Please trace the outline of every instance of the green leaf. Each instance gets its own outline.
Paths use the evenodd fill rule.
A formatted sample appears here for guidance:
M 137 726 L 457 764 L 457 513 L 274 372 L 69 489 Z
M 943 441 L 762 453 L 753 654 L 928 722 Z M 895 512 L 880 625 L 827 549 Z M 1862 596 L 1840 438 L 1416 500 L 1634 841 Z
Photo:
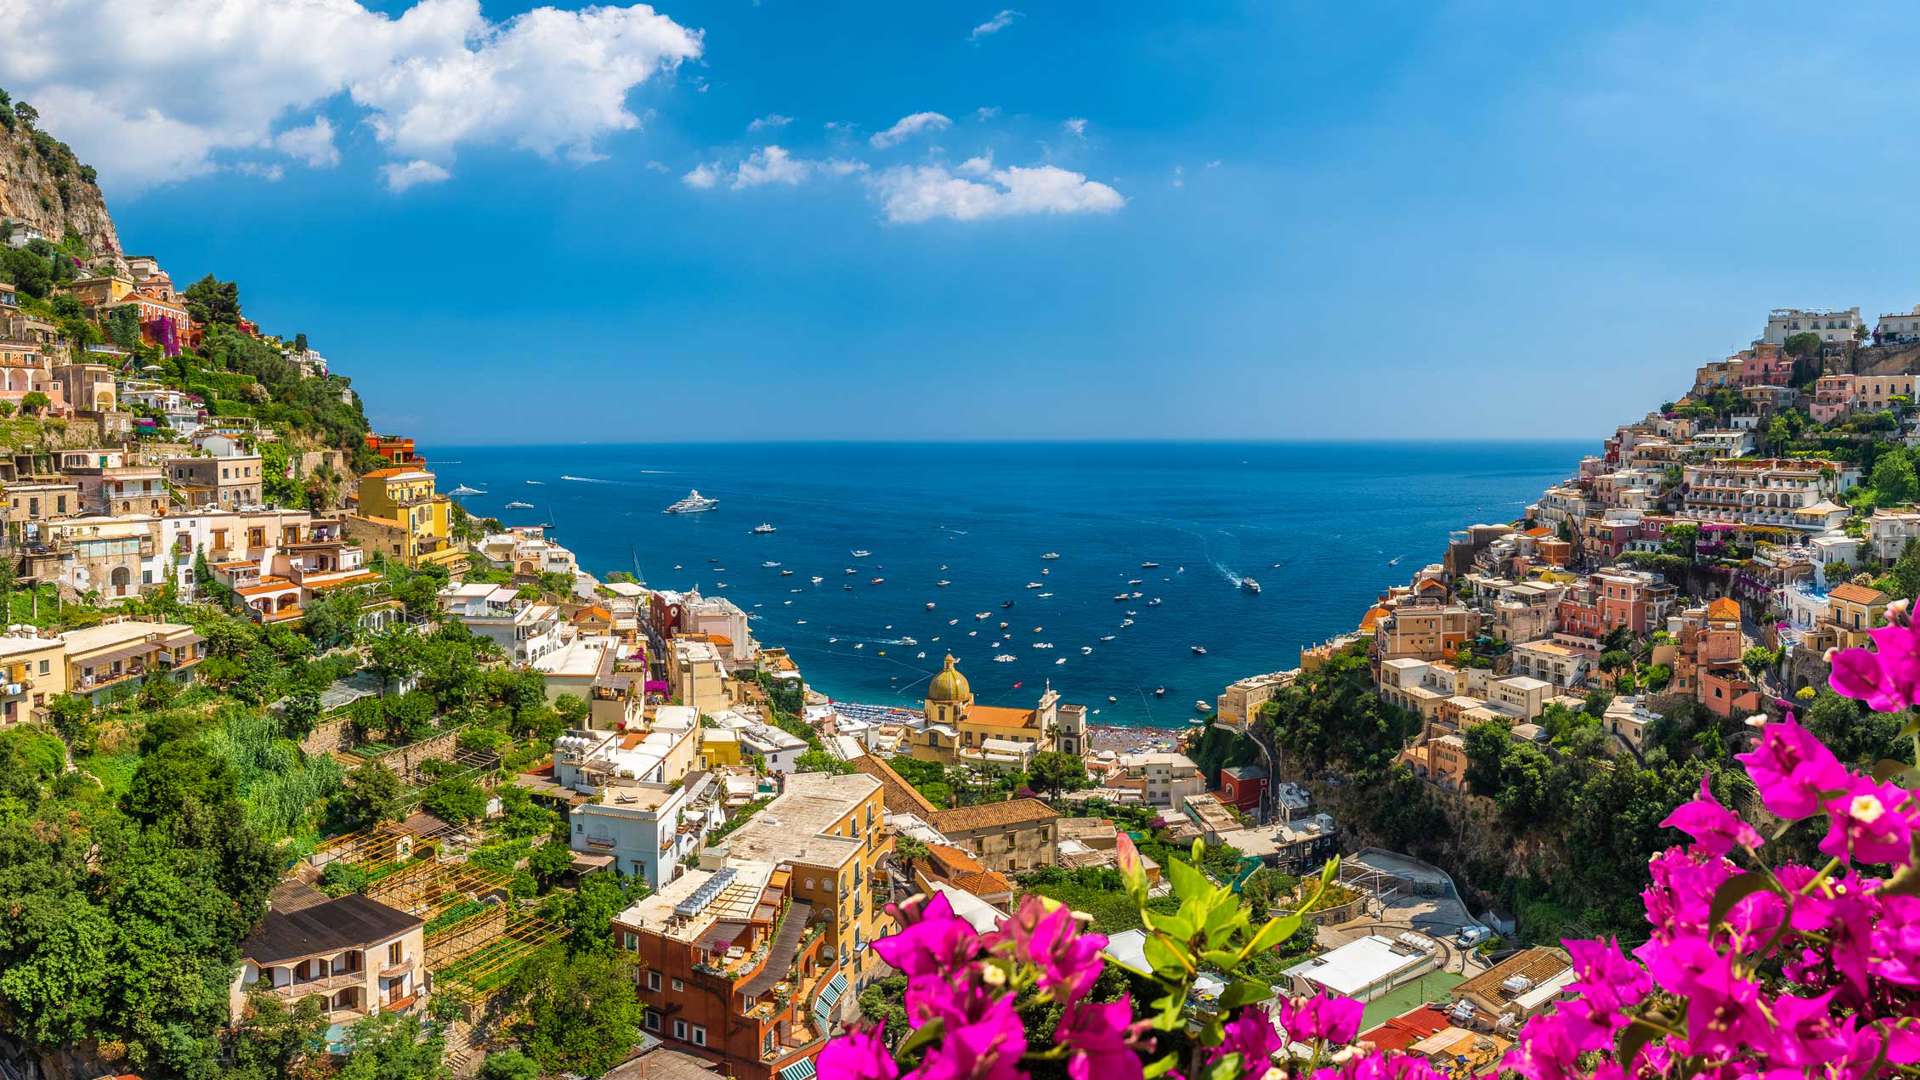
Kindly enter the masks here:
M 1238 1080 L 1241 1074 L 1241 1054 L 1237 1051 L 1224 1056 L 1212 1065 L 1205 1074 L 1205 1080 Z
M 1201 959 L 1204 963 L 1214 968 L 1222 970 L 1231 970 L 1237 967 L 1242 958 L 1236 950 L 1216 949 L 1209 949 L 1202 952 Z
M 1163 914 L 1148 911 L 1142 913 L 1143 922 L 1148 929 L 1161 931 L 1170 937 L 1184 942 L 1192 938 L 1194 931 L 1193 921 L 1184 913 Z
M 1873 764 L 1870 773 L 1876 781 L 1885 782 L 1907 773 L 1912 770 L 1913 766 L 1895 759 L 1881 759 Z
M 1143 1072 L 1144 1080 L 1157 1080 L 1157 1078 L 1165 1075 L 1174 1068 L 1178 1061 L 1178 1053 L 1171 1052 L 1145 1066 Z
M 905 1057 L 913 1052 L 938 1041 L 944 1033 L 944 1018 L 935 1016 L 913 1031 L 905 1038 L 895 1052 L 897 1057 Z
M 1217 947 L 1230 940 L 1234 934 L 1246 926 L 1249 915 L 1234 896 L 1228 894 L 1223 896 L 1216 896 L 1213 909 L 1209 914 L 1204 927 L 1207 947 Z
M 1197 865 L 1201 863 L 1204 855 L 1204 846 L 1202 837 L 1196 837 L 1192 843 L 1190 850 L 1190 860 Z
M 1273 994 L 1272 987 L 1265 983 L 1253 980 L 1240 980 L 1233 983 L 1221 994 L 1218 1004 L 1222 1010 L 1229 1010 L 1252 1003 L 1264 1000 Z
M 1663 1036 L 1665 1032 L 1636 1017 L 1627 1027 L 1622 1029 L 1617 1041 L 1615 1059 L 1623 1069 L 1633 1072 L 1633 1062 L 1639 1051 L 1649 1043 Z
M 1175 894 L 1183 900 L 1204 897 L 1210 893 L 1212 885 L 1200 872 L 1191 865 L 1176 859 L 1170 859 L 1166 870 Z
M 1166 978 L 1184 978 L 1192 973 L 1194 968 L 1186 946 L 1168 937 L 1163 933 L 1158 932 L 1146 938 L 1143 944 L 1144 957 L 1152 967 L 1156 975 Z
M 1298 932 L 1302 921 L 1298 914 L 1269 919 L 1253 937 L 1242 951 L 1244 956 L 1249 956 L 1275 948 Z
M 1709 926 L 1717 925 L 1724 920 L 1730 909 L 1744 899 L 1758 892 L 1775 888 L 1772 881 L 1766 874 L 1748 873 L 1730 879 L 1720 885 L 1716 890 L 1710 906 Z

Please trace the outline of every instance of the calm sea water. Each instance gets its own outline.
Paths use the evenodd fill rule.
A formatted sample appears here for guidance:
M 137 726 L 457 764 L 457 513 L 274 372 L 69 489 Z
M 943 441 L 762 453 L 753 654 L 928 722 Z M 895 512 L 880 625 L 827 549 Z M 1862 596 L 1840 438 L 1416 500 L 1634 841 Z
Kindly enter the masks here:
M 759 641 L 789 647 L 813 686 L 844 701 L 914 702 L 951 649 L 983 704 L 1031 705 L 1046 680 L 1098 711 L 1097 722 L 1177 726 L 1237 677 L 1295 666 L 1299 648 L 1351 628 L 1380 590 L 1442 554 L 1447 531 L 1475 522 L 1513 519 L 1545 487 L 1571 473 L 1589 443 L 1478 444 L 772 444 L 424 448 L 445 492 L 462 483 L 487 493 L 463 498 L 468 510 L 513 524 L 548 523 L 591 573 L 635 569 L 649 585 L 726 595 L 753 615 Z M 692 487 L 721 502 L 710 514 L 662 515 Z M 1235 586 L 1243 574 L 1263 584 L 1257 596 Z M 762 521 L 778 528 L 771 536 L 749 532 Z

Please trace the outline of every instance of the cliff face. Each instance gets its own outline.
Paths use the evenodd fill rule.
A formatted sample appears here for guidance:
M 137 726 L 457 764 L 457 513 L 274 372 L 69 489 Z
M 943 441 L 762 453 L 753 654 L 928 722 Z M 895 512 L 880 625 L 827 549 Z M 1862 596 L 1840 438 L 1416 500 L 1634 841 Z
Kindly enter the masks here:
M 80 163 L 65 144 L 16 120 L 11 131 L 0 125 L 0 217 L 22 220 L 56 243 L 70 231 L 78 234 L 94 254 L 120 253 L 120 243 L 102 194 L 89 169 Z

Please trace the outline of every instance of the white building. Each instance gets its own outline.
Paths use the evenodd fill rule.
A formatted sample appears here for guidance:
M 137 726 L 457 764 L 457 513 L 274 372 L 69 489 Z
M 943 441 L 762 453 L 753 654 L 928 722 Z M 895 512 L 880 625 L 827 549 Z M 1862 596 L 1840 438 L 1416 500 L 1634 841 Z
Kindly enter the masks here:
M 1183 810 L 1186 798 L 1205 791 L 1205 779 L 1193 761 L 1184 754 L 1169 752 L 1145 752 L 1121 755 L 1117 760 L 1117 773 L 1124 778 L 1144 780 L 1143 798 L 1146 805 Z
M 723 710 L 709 716 L 715 723 L 734 732 L 739 740 L 742 754 L 760 754 L 765 760 L 767 773 L 781 775 L 791 774 L 795 770 L 798 757 L 807 750 L 807 743 L 789 732 L 732 710 Z
M 541 574 L 556 573 L 574 576 L 578 574 L 578 566 L 574 554 L 568 549 L 545 538 L 543 528 L 538 526 L 513 527 L 505 532 L 489 535 L 481 540 L 474 550 L 490 565 L 522 577 L 533 577 Z
M 640 877 L 656 890 L 678 875 L 680 861 L 703 847 L 707 834 L 725 820 L 719 804 L 720 789 L 710 773 L 689 773 L 697 752 L 696 726 L 645 734 L 572 731 L 554 742 L 554 782 L 591 798 L 571 811 L 569 845 L 574 851 L 591 856 L 610 856 L 617 872 Z
M 1564 691 L 1584 685 L 1591 658 L 1589 653 L 1545 639 L 1514 645 L 1511 652 L 1513 673 L 1546 683 L 1555 691 Z
M 1903 344 L 1920 341 L 1920 305 L 1916 305 L 1910 312 L 1881 314 L 1876 322 L 1875 337 L 1881 344 Z
M 1868 541 L 1873 556 L 1886 563 L 1898 558 L 1909 540 L 1920 539 L 1920 508 L 1906 507 L 1876 509 L 1870 517 L 1868 525 Z
M 439 593 L 442 613 L 457 619 L 473 633 L 494 641 L 514 664 L 531 664 L 565 644 L 560 631 L 564 623 L 557 608 L 552 605 L 521 597 L 513 586 L 473 583 L 448 586 Z
M 1783 345 L 1789 337 L 1802 333 L 1817 333 L 1825 343 L 1841 343 L 1852 341 L 1864 325 L 1859 306 L 1847 309 L 1824 311 L 1801 309 L 1776 309 L 1770 312 L 1761 342 L 1776 345 Z

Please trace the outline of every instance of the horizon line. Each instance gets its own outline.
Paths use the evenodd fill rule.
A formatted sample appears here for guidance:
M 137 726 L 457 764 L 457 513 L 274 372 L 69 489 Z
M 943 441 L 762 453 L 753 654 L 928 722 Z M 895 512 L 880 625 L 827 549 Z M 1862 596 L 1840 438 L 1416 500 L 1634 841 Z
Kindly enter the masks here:
M 1252 446 L 1489 445 L 1561 445 L 1586 442 L 1594 436 L 1492 436 L 1481 438 L 1422 437 L 1386 438 L 1197 438 L 1193 437 L 1083 438 L 993 438 L 937 439 L 915 438 L 833 439 L 785 438 L 733 439 L 526 441 L 514 442 L 440 442 L 435 438 L 393 433 L 398 437 L 408 437 L 416 441 L 463 448 L 523 448 L 649 446 L 1001 446 L 1033 445 L 1052 446 L 1151 445 Z

